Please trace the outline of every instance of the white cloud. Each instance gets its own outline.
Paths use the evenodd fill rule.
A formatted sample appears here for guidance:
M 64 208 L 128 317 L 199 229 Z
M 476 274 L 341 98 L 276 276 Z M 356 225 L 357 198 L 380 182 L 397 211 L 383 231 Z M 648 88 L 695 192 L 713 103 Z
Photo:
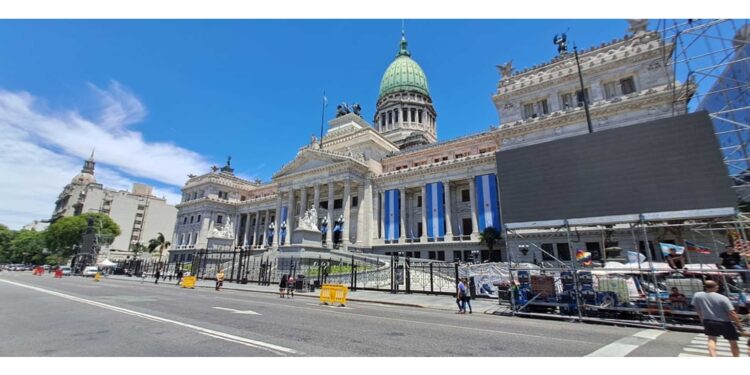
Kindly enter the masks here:
M 0 89 L 0 145 L 3 151 L 0 155 L 0 172 L 5 178 L 0 188 L 4 203 L 0 208 L 0 222 L 16 229 L 35 219 L 49 219 L 57 196 L 65 185 L 80 171 L 84 159 L 88 158 L 92 148 L 96 148 L 96 179 L 106 187 L 120 190 L 129 189 L 134 181 L 148 179 L 157 182 L 154 195 L 165 196 L 172 205 L 180 199 L 179 187 L 183 185 L 189 173 L 199 174 L 209 170 L 211 163 L 199 154 L 170 143 L 146 141 L 141 133 L 130 130 L 126 126 L 142 121 L 146 114 L 145 106 L 131 93 L 117 82 L 112 82 L 106 90 L 90 85 L 99 100 L 102 110 L 95 120 L 86 118 L 74 111 L 52 112 L 42 108 L 39 99 L 26 92 L 11 92 Z

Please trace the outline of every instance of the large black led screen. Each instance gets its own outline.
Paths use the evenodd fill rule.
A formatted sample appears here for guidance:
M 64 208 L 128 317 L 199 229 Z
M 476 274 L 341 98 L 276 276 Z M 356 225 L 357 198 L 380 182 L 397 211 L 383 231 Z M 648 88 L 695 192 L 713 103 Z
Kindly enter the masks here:
M 496 153 L 502 217 L 503 222 L 512 223 L 684 210 L 733 207 L 736 200 L 707 112 L 690 114 L 576 136 Z

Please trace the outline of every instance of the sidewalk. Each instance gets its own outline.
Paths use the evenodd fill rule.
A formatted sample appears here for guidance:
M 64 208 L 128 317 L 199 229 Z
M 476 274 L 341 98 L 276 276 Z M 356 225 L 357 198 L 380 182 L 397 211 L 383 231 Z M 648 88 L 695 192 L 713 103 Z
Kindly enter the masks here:
M 356 302 L 375 303 L 400 306 L 454 311 L 458 310 L 455 300 L 455 296 L 441 295 L 430 295 L 422 293 L 416 293 L 408 294 L 401 292 L 397 294 L 392 294 L 386 291 L 366 291 L 362 290 L 354 291 L 350 290 L 347 297 L 348 301 Z M 277 285 L 262 286 L 255 283 L 239 284 L 225 281 L 222 289 L 249 292 L 278 294 L 279 290 Z M 492 314 L 500 308 L 496 298 L 482 298 L 471 299 L 472 310 L 476 313 Z M 295 291 L 295 296 L 303 297 L 319 300 L 319 288 L 314 292 L 303 292 Z M 112 279 L 136 282 L 140 283 L 141 279 L 137 277 L 130 277 L 119 275 L 111 275 L 106 278 Z M 212 280 L 198 280 L 195 286 L 201 288 L 214 288 L 216 283 Z M 173 278 L 170 282 L 169 278 L 164 281 L 160 280 L 159 284 L 174 286 L 177 281 Z M 147 277 L 144 282 L 154 283 L 153 277 Z

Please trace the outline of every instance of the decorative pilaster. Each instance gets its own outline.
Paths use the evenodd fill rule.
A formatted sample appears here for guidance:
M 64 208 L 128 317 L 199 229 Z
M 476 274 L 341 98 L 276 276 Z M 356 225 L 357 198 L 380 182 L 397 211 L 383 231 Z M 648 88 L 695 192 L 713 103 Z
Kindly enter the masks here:
M 328 229 L 326 233 L 326 244 L 332 244 L 332 233 L 334 226 L 334 219 L 333 215 L 334 207 L 334 181 L 330 181 L 328 184 L 328 201 L 327 205 Z
M 477 216 L 476 200 L 475 183 L 475 179 L 472 175 L 469 180 L 470 190 L 471 219 L 472 225 L 471 231 L 470 233 L 472 241 L 477 237 L 478 233 Z
M 267 209 L 265 214 L 265 218 L 263 224 L 263 228 L 262 226 L 261 231 L 263 235 L 261 236 L 262 240 L 260 247 L 263 247 L 265 243 L 268 243 L 267 236 L 268 232 L 268 228 L 270 217 L 270 209 Z
M 407 209 L 406 204 L 406 196 L 405 187 L 400 190 L 400 224 L 401 228 L 399 240 L 402 243 L 404 243 L 406 238 L 405 231 L 406 233 L 406 213 Z
M 274 234 L 276 238 L 274 242 L 277 248 L 280 246 L 281 232 L 281 224 L 282 202 L 282 196 L 280 190 L 278 193 L 276 212 L 275 215 L 275 219 L 274 228 L 275 226 Z
M 365 242 L 365 226 L 364 222 L 365 214 L 365 207 L 368 201 L 364 197 L 364 191 L 365 189 L 364 184 L 360 183 L 357 191 L 358 203 L 357 218 L 356 243 L 361 244 Z
M 426 206 L 427 208 L 426 195 L 426 186 L 423 184 L 421 187 L 421 215 L 422 221 L 421 226 L 422 230 L 422 234 L 420 237 L 420 242 L 424 243 L 427 242 L 427 211 Z
M 257 234 L 259 233 L 260 221 L 260 211 L 257 211 L 255 215 L 256 219 L 255 220 L 255 225 L 253 239 L 253 245 L 254 247 L 258 247 L 260 245 L 259 241 L 259 237 L 261 237 Z
M 445 241 L 452 241 L 453 233 L 452 234 L 451 207 L 451 200 L 450 181 L 443 181 L 443 188 L 445 196 L 445 218 L 446 228 L 445 237 Z
M 307 205 L 307 192 L 306 187 L 302 187 L 300 190 L 300 203 L 299 222 L 301 223 L 305 213 L 308 210 Z
M 351 209 L 351 182 L 348 178 L 344 181 L 343 212 L 343 216 L 345 221 L 342 230 L 342 241 L 345 245 L 351 242 L 349 237 L 350 229 L 351 217 L 350 213 Z
M 287 239 L 288 239 L 287 243 L 291 244 L 291 240 L 293 231 L 296 226 L 295 223 L 295 200 L 294 198 L 295 194 L 294 189 L 290 189 L 288 193 L 289 195 L 288 201 L 287 224 Z

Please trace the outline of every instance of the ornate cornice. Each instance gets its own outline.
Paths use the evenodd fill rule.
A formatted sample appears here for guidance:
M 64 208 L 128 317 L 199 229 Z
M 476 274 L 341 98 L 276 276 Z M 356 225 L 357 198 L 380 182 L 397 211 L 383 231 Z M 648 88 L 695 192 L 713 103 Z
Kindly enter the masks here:
M 424 175 L 439 174 L 459 169 L 466 169 L 466 167 L 478 165 L 494 165 L 495 161 L 495 152 L 476 155 L 470 155 L 462 158 L 443 161 L 436 163 L 429 164 L 388 172 L 378 175 L 375 179 L 381 183 Z
M 608 115 L 625 111 L 641 109 L 666 104 L 672 104 L 672 88 L 668 85 L 637 92 L 623 97 L 617 97 L 612 99 L 595 102 L 590 108 L 592 119 L 596 121 L 596 117 Z M 557 111 L 547 115 L 533 119 L 521 120 L 511 123 L 502 124 L 497 132 L 502 138 L 506 138 L 529 134 L 556 127 L 580 123 L 586 120 L 582 106 L 562 111 Z M 681 90 L 685 86 L 681 86 L 676 89 Z

